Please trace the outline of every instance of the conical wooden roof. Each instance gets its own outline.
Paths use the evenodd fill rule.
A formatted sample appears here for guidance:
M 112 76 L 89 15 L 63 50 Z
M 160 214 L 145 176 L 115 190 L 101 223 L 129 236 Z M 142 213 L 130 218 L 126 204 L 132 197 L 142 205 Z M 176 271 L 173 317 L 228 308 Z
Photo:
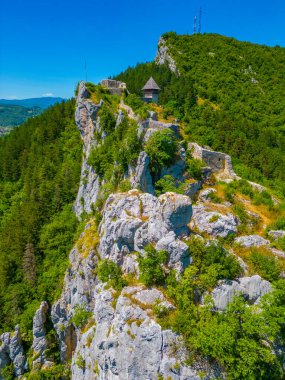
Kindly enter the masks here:
M 147 82 L 142 89 L 143 90 L 160 90 L 160 88 L 151 76 L 150 78 Z

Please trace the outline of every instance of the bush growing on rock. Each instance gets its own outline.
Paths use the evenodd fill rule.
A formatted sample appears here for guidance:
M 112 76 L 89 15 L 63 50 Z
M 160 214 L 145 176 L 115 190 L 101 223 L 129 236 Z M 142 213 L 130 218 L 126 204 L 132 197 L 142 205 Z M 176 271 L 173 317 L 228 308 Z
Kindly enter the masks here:
M 166 275 L 163 269 L 163 264 L 165 264 L 168 258 L 168 252 L 163 250 L 158 252 L 152 245 L 148 245 L 143 249 L 147 252 L 145 257 L 141 256 L 140 255 L 138 259 L 140 272 L 141 274 L 140 278 L 147 286 L 156 285 L 163 285 L 166 279 Z
M 186 170 L 192 179 L 201 180 L 202 178 L 202 167 L 206 166 L 205 165 L 203 162 L 203 161 L 196 159 L 193 158 L 188 154 L 186 162 Z
M 98 113 L 100 117 L 100 125 L 102 129 L 105 133 L 110 134 L 115 129 L 116 121 L 114 115 L 108 107 L 104 104 L 103 106 Z
M 253 249 L 250 254 L 249 259 L 254 271 L 259 274 L 259 275 L 265 279 L 270 281 L 274 281 L 278 280 L 280 273 L 280 269 L 281 269 L 278 261 L 275 257 L 271 256 L 268 256 L 257 251 L 257 250 Z
M 167 192 L 175 192 L 180 194 L 184 194 L 185 192 L 185 184 L 182 183 L 176 180 L 173 176 L 169 175 L 165 175 L 165 176 L 158 180 L 155 185 L 155 190 L 156 196 L 158 196 Z
M 84 326 L 88 321 L 88 320 L 92 315 L 92 313 L 87 310 L 87 305 L 85 304 L 81 304 L 83 305 L 78 305 L 75 307 L 75 311 L 73 316 L 71 320 L 74 325 L 78 328 L 80 328 Z
M 236 257 L 223 248 L 222 245 L 216 242 L 210 243 L 207 246 L 204 241 L 198 238 L 192 237 L 187 243 L 189 247 L 189 254 L 193 260 L 193 264 L 198 270 L 199 274 L 204 276 L 205 282 L 207 275 L 211 278 L 215 278 L 216 281 L 224 278 L 229 279 L 233 279 L 237 277 L 242 273 L 242 269 Z M 214 271 L 216 273 L 214 277 L 213 275 Z M 214 282 L 213 286 L 216 284 Z
M 100 145 L 96 146 L 91 150 L 88 162 L 95 170 L 98 175 L 107 182 L 114 180 L 117 186 L 122 178 L 128 167 L 128 164 L 137 158 L 141 147 L 141 143 L 137 136 L 137 127 L 134 121 L 124 118 L 124 120 L 119 124 L 117 128 L 113 131 L 102 141 Z
M 122 290 L 123 287 L 127 285 L 127 282 L 123 279 L 122 274 L 122 270 L 120 266 L 116 265 L 113 261 L 109 260 L 103 260 L 99 262 L 97 270 L 98 279 L 103 282 L 107 282 L 109 286 L 110 286 L 117 290 Z
M 164 166 L 169 166 L 173 161 L 177 153 L 178 147 L 177 140 L 173 131 L 169 129 L 164 130 L 155 132 L 149 139 L 145 147 L 146 152 L 150 158 L 152 167 L 154 171 L 158 171 Z

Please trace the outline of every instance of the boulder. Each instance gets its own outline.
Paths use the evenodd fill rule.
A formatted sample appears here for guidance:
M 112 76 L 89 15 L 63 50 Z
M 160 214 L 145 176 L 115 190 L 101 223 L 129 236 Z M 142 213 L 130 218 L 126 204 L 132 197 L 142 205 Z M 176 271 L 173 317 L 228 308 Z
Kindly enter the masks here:
M 188 183 L 187 182 L 187 186 L 184 194 L 188 196 L 193 200 L 200 189 L 201 189 L 202 185 L 202 181 L 196 181 Z
M 215 193 L 217 192 L 216 189 L 212 188 L 208 188 L 203 190 L 199 193 L 198 200 L 201 202 L 211 201 L 210 195 Z
M 215 288 L 211 294 L 215 305 L 215 308 L 220 311 L 225 310 L 228 304 L 232 301 L 234 296 L 240 294 L 251 304 L 259 302 L 260 297 L 270 292 L 272 288 L 270 282 L 263 280 L 259 275 L 255 275 L 250 277 L 243 277 L 236 280 L 224 280 L 220 281 L 218 286 Z
M 272 230 L 268 232 L 268 235 L 275 240 L 281 239 L 285 237 L 285 231 L 283 230 Z
M 252 247 L 257 247 L 270 245 L 270 241 L 258 235 L 250 235 L 246 236 L 242 236 L 235 238 L 234 243 L 247 248 Z
M 230 213 L 226 215 L 221 214 L 217 212 L 209 211 L 208 212 L 204 206 L 193 206 L 193 215 L 191 224 L 191 228 L 196 228 L 199 232 L 203 232 L 215 237 L 226 237 L 230 234 L 237 233 L 238 220 L 235 216 Z
M 178 273 L 182 273 L 186 267 L 190 265 L 192 261 L 189 255 L 189 251 L 188 247 L 185 243 L 180 240 L 176 239 L 174 232 L 172 231 L 165 236 L 160 239 L 156 244 L 156 250 L 166 250 L 169 254 L 169 266 L 176 269 Z

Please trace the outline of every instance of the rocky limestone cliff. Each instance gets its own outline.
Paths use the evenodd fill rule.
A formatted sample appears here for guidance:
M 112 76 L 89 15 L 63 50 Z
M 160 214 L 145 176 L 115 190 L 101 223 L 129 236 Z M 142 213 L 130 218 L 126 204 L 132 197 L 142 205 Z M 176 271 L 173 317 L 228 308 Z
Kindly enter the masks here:
M 168 48 L 164 39 L 162 38 L 164 37 L 160 37 L 158 44 L 158 48 L 157 53 L 155 58 L 155 62 L 160 65 L 167 64 L 169 68 L 171 71 L 176 73 L 179 74 L 179 70 L 177 68 L 174 60 L 171 56 L 169 52 L 169 48 Z
M 188 150 L 194 150 L 194 156 L 206 163 L 201 180 L 193 181 L 186 172 L 186 148 L 181 147 L 173 165 L 160 171 L 161 177 L 169 175 L 185 184 L 184 195 L 168 191 L 157 198 L 150 170 L 150 160 L 145 151 L 140 152 L 136 165 L 129 170 L 125 177 L 130 179 L 132 190 L 109 195 L 102 210 L 102 217 L 99 227 L 91 217 L 69 256 L 69 266 L 66 272 L 61 297 L 50 306 L 44 300 L 36 312 L 33 321 L 33 339 L 30 370 L 44 369 L 54 365 L 48 353 L 50 343 L 47 337 L 47 324 L 50 320 L 57 336 L 61 363 L 70 363 L 72 380 L 98 379 L 103 380 L 153 380 L 160 379 L 187 380 L 226 378 L 224 371 L 215 364 L 205 360 L 186 365 L 189 354 L 181 337 L 170 329 L 163 329 L 159 323 L 154 311 L 158 306 L 172 312 L 176 306 L 167 299 L 162 288 L 148 287 L 139 282 L 140 269 L 137 256 L 146 257 L 145 247 L 150 244 L 158 251 L 167 251 L 167 271 L 174 270 L 178 278 L 193 261 L 186 243 L 194 233 L 207 244 L 216 243 L 216 239 L 237 234 L 241 221 L 234 213 L 230 202 L 213 203 L 212 198 L 218 190 L 212 188 L 200 189 L 207 184 L 211 175 L 228 180 L 238 179 L 232 169 L 230 157 L 219 152 L 210 151 L 193 143 L 188 145 Z M 100 119 L 97 115 L 103 101 L 96 105 L 90 99 L 85 84 L 81 81 L 77 97 L 75 119 L 83 141 L 83 158 L 80 184 L 74 210 L 79 219 L 83 212 L 90 213 L 100 191 L 100 179 L 88 162 L 91 149 L 96 143 L 93 133 L 100 132 Z M 213 309 L 221 313 L 236 295 L 240 294 L 251 304 L 258 304 L 260 297 L 272 290 L 271 283 L 255 275 L 227 280 L 220 280 L 212 291 L 200 296 L 202 305 L 206 294 L 211 294 L 213 301 Z M 15 376 L 20 378 L 28 369 L 27 354 L 22 346 L 19 325 L 13 333 L 3 333 L 0 338 L 0 370 L 13 363 Z M 110 260 L 121 268 L 123 275 L 132 278 L 132 282 L 118 291 L 99 280 L 98 267 L 101 260 Z M 179 126 L 160 122 L 151 118 L 138 124 L 138 135 L 144 135 L 144 144 L 154 132 L 169 128 L 179 137 Z M 258 235 L 240 235 L 233 243 L 245 247 L 265 246 L 273 250 L 270 241 Z M 162 40 L 158 58 L 172 64 Z M 268 234 L 274 239 L 284 236 L 283 231 L 276 230 Z M 116 126 L 127 116 L 119 109 Z M 77 322 L 79 313 L 87 320 Z M 245 273 L 247 268 L 243 260 L 239 258 Z
M 102 101 L 96 105 L 89 99 L 88 100 L 89 95 L 84 82 L 80 82 L 78 89 L 78 93 L 76 103 L 75 121 L 83 141 L 83 159 L 81 171 L 80 185 L 74 207 L 74 211 L 77 217 L 81 216 L 82 212 L 91 213 L 91 205 L 96 202 L 100 186 L 99 178 L 95 171 L 88 163 L 90 152 L 95 143 L 94 136 L 94 131 L 100 131 L 100 125 L 97 116 L 98 111 L 102 105 Z

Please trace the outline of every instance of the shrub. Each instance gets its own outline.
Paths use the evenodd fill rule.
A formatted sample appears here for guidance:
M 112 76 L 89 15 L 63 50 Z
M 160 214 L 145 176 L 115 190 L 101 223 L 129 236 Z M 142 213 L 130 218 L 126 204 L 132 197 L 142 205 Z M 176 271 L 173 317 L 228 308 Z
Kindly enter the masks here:
M 210 200 L 214 203 L 222 203 L 222 199 L 220 197 L 219 198 L 215 192 L 210 192 L 208 196 Z
M 250 254 L 249 259 L 250 262 L 253 267 L 253 270 L 257 272 L 260 276 L 267 280 L 272 281 L 278 280 L 280 273 L 280 266 L 277 259 L 275 257 L 271 256 L 265 256 L 267 255 L 261 253 L 256 250 L 252 250 Z
M 214 215 L 209 219 L 209 223 L 213 223 L 219 220 L 220 216 L 216 214 Z
M 167 262 L 168 255 L 167 251 L 156 251 L 152 245 L 148 245 L 143 249 L 147 252 L 145 257 L 139 256 L 138 260 L 139 264 L 139 267 L 141 275 L 140 277 L 143 282 L 148 286 L 155 285 L 163 285 L 166 279 L 166 275 L 163 269 L 163 264 Z
M 110 287 L 111 285 L 114 289 L 119 290 L 120 290 L 128 283 L 123 279 L 122 274 L 122 269 L 112 261 L 110 260 L 103 260 L 99 262 L 97 270 L 98 279 L 103 282 L 107 282 Z
M 258 205 L 263 204 L 269 207 L 269 208 L 273 208 L 274 207 L 274 203 L 273 203 L 271 195 L 266 191 L 261 191 L 263 192 L 256 192 L 254 195 L 254 204 Z
M 125 97 L 125 103 L 130 106 L 139 117 L 142 120 L 147 118 L 148 116 L 148 108 L 147 104 L 144 103 L 142 99 L 135 94 L 129 94 L 129 95 Z
M 100 125 L 102 129 L 105 133 L 109 134 L 115 129 L 116 121 L 114 115 L 108 107 L 104 104 L 102 108 L 101 108 L 99 112 L 100 120 Z
M 168 166 L 174 162 L 175 156 L 177 153 L 178 147 L 177 140 L 173 131 L 168 129 L 163 130 L 155 132 L 149 139 L 145 147 L 146 152 L 150 158 L 152 167 L 155 167 L 158 171 L 164 166 Z
M 71 321 L 77 328 L 80 328 L 87 324 L 89 318 L 91 317 L 92 313 L 87 310 L 87 305 L 85 304 L 81 304 L 83 305 L 77 305 L 75 308 L 75 310 L 72 318 Z
M 76 365 L 81 369 L 84 370 L 85 368 L 85 364 L 86 364 L 84 359 L 83 359 L 82 355 L 79 354 L 77 357 L 76 361 Z
M 155 185 L 155 192 L 157 196 L 167 192 L 175 192 L 181 194 L 185 193 L 185 184 L 182 183 L 176 180 L 173 176 L 169 175 L 165 175 L 165 176 L 158 180 Z
M 285 230 L 285 216 L 280 216 L 282 217 L 278 217 L 270 227 L 270 229 L 283 230 Z
M 202 167 L 206 166 L 205 165 L 203 162 L 203 161 L 189 157 L 187 157 L 186 164 L 186 170 L 192 178 L 196 179 L 197 180 L 201 180 L 202 176 Z

